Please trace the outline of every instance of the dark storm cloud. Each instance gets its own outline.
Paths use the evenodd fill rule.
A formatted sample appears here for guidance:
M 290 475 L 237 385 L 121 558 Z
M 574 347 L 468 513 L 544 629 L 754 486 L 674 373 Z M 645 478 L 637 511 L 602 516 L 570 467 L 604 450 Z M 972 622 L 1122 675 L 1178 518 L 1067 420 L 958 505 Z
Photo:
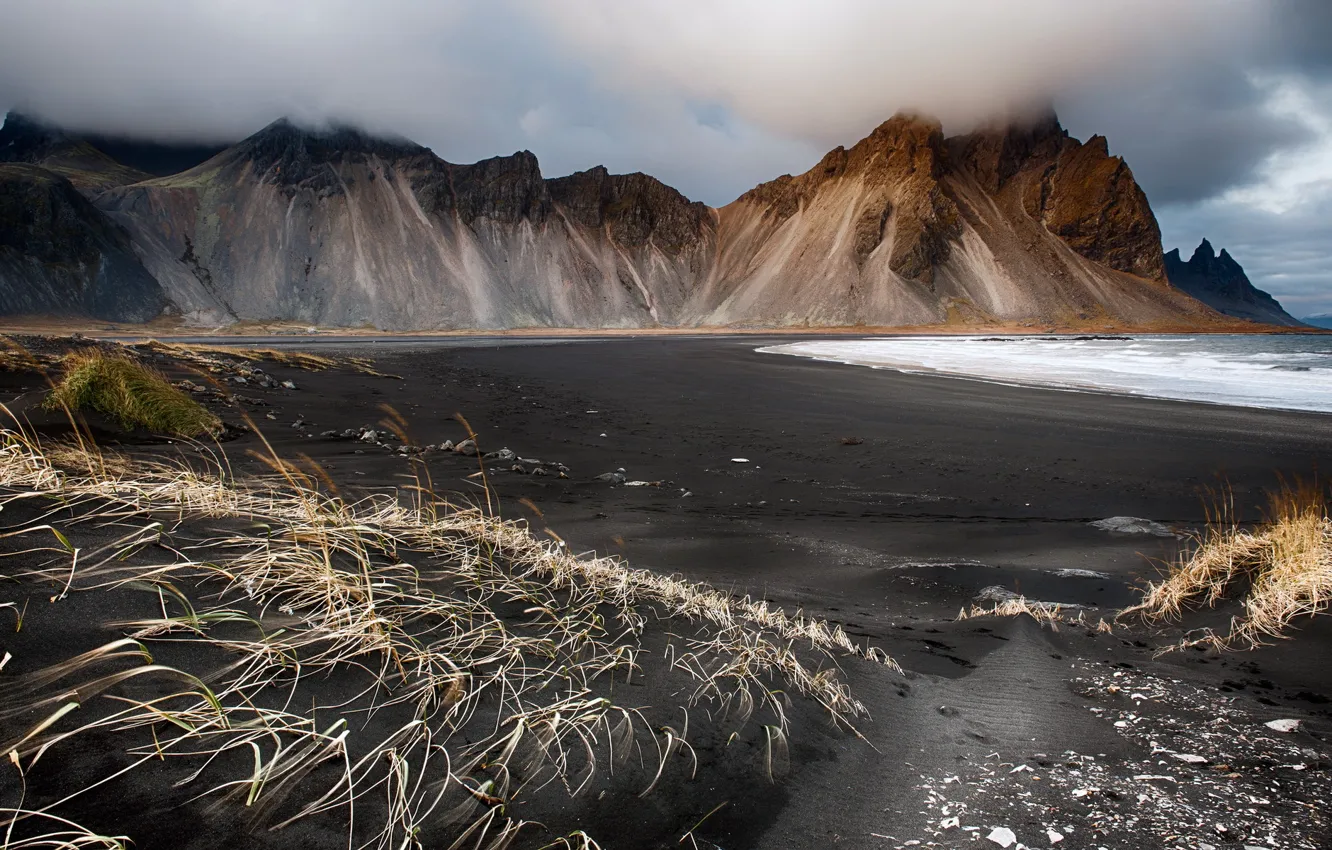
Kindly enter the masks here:
M 1292 118 L 1272 116 L 1268 110 L 1269 93 L 1251 79 L 1246 70 L 1214 61 L 1203 74 L 1195 67 L 1195 75 L 1156 79 L 1112 90 L 1086 91 L 1065 98 L 1059 111 L 1064 124 L 1081 139 L 1096 133 L 1108 136 L 1113 153 L 1125 158 L 1155 204 L 1201 201 L 1248 180 L 1273 152 L 1314 142 L 1317 136 L 1308 126 Z

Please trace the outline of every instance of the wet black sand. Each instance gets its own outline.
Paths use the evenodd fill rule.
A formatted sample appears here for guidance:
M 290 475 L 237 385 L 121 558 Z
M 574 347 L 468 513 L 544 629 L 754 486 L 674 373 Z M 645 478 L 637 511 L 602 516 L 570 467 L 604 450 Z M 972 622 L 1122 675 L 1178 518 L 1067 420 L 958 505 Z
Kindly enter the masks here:
M 410 484 L 410 463 L 383 447 L 318 436 L 324 430 L 378 426 L 388 404 L 405 418 L 420 445 L 464 438 L 458 412 L 476 429 L 483 452 L 501 449 L 568 465 L 569 478 L 520 474 L 491 462 L 489 479 L 504 512 L 557 532 L 573 549 L 622 554 L 638 567 L 678 573 L 844 623 L 852 636 L 884 647 L 908 671 L 905 680 L 864 664 L 848 664 L 846 676 L 875 717 L 862 728 L 869 744 L 817 724 L 795 732 L 792 776 L 754 809 L 718 812 L 697 835 L 720 847 L 897 847 L 911 840 L 972 847 L 996 826 L 1008 826 L 1029 846 L 1048 846 L 1051 824 L 1065 837 L 1060 847 L 1198 846 L 1202 834 L 1215 846 L 1324 847 L 1332 834 L 1305 803 L 1325 792 L 1332 731 L 1332 669 L 1324 662 L 1332 630 L 1318 622 L 1280 646 L 1242 654 L 1177 653 L 1154 660 L 1152 651 L 1181 633 L 1129 627 L 1109 636 L 1082 628 L 1042 629 L 1030 620 L 952 620 L 980 589 L 997 585 L 1035 599 L 1093 605 L 1092 620 L 1134 599 L 1133 584 L 1156 573 L 1148 558 L 1169 558 L 1183 545 L 1177 538 L 1111 534 L 1087 525 L 1108 516 L 1141 516 L 1185 531 L 1203 523 L 1208 488 L 1228 486 L 1247 520 L 1260 517 L 1265 492 L 1285 477 L 1310 476 L 1332 458 L 1332 417 L 1009 387 L 880 371 L 754 352 L 769 339 L 710 337 L 663 339 L 382 342 L 355 346 L 402 381 L 357 374 L 270 369 L 299 389 L 251 393 L 270 405 L 249 409 L 279 455 L 309 455 L 348 491 Z M 1222 748 L 1197 765 L 1169 758 L 1197 736 L 1175 734 L 1217 720 L 1217 707 L 1194 698 L 1195 717 L 1176 704 L 1105 689 L 1115 672 L 1175 682 L 1164 693 L 1195 687 L 1236 711 L 1233 736 L 1262 737 L 1262 720 L 1301 717 L 1305 729 L 1272 745 L 1304 747 L 1306 767 L 1278 778 L 1265 760 L 1242 766 Z M 437 452 L 423 456 L 434 486 L 481 499 L 475 458 Z M 1149 800 L 1128 793 L 1071 795 L 1089 771 L 1068 766 L 1089 755 Z M 1146 825 L 1148 811 L 1184 813 L 1193 798 L 1213 823 L 1171 831 Z M 1124 711 L 1159 720 L 1160 732 L 1133 737 L 1111 722 Z M 226 444 L 237 468 L 260 470 L 255 436 Z M 1269 801 L 1235 816 L 1228 807 L 1258 787 Z M 623 468 L 628 479 L 657 486 L 612 486 L 595 476 Z M 1257 825 L 1268 813 L 1286 830 L 1270 842 Z M 642 846 L 636 835 L 600 837 L 604 847 Z M 981 777 L 1001 763 L 1001 781 L 986 793 Z M 1091 570 L 1105 577 L 1058 576 L 1060 569 Z M 1222 758 L 1240 779 L 1217 779 Z M 1174 780 L 1131 779 L 1170 772 Z M 938 826 L 957 814 L 958 828 Z

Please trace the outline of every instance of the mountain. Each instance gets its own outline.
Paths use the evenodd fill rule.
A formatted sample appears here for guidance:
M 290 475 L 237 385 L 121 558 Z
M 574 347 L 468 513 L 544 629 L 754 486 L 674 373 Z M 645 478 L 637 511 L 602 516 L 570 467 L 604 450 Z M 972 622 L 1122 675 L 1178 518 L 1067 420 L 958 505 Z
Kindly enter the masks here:
M 1271 295 L 1253 286 L 1238 263 L 1223 248 L 1218 256 L 1208 240 L 1204 238 L 1188 262 L 1182 261 L 1179 249 L 1174 249 L 1164 256 L 1167 276 L 1172 284 L 1221 313 L 1250 321 L 1283 326 L 1301 326 L 1302 322 L 1289 315 Z
M 86 191 L 96 191 L 149 178 L 149 174 L 122 164 L 96 148 L 83 138 L 44 124 L 21 114 L 10 112 L 0 130 L 0 162 L 34 164 L 68 179 L 77 187 Z
M 203 323 L 242 319 L 282 319 L 325 325 L 404 328 L 552 326 L 631 327 L 676 321 L 692 280 L 707 272 L 712 230 L 711 213 L 646 175 L 610 176 L 602 168 L 553 181 L 543 179 L 535 157 L 528 151 L 466 165 L 451 164 L 406 140 L 376 138 L 347 127 L 311 131 L 282 120 L 202 164 L 178 175 L 111 190 L 98 197 L 100 207 L 130 230 L 147 265 L 186 314 Z
M 0 164 L 0 315 L 25 315 L 36 314 L 95 317 L 126 322 L 145 322 L 159 316 L 169 303 L 157 280 L 146 271 L 133 250 L 129 236 L 84 198 L 66 177 L 30 164 Z
M 226 146 L 151 142 L 111 136 L 72 133 L 17 112 L 10 112 L 0 128 L 0 162 L 16 162 L 37 165 L 64 176 L 82 191 L 94 193 L 103 189 L 176 173 L 198 164 L 222 151 Z
M 90 145 L 110 158 L 138 172 L 154 177 L 168 176 L 191 168 L 222 152 L 229 145 L 182 142 L 158 142 L 125 137 L 96 134 L 86 134 L 81 137 Z
M 1319 314 L 1305 317 L 1300 320 L 1304 324 L 1319 328 L 1328 329 L 1332 329 L 1332 314 Z
M 129 234 L 140 262 L 187 321 L 205 325 L 260 319 L 389 329 L 555 327 L 819 326 L 1032 323 L 1091 326 L 1215 326 L 1224 320 L 1168 283 L 1155 218 L 1129 167 L 1097 136 L 1084 144 L 1066 134 L 1053 115 L 1021 126 L 998 126 L 947 139 L 933 119 L 901 113 L 849 149 L 837 148 L 807 173 L 762 184 L 720 210 L 696 203 L 646 174 L 615 175 L 600 167 L 553 180 L 544 177 L 529 151 L 457 165 L 406 139 L 375 136 L 350 127 L 307 128 L 283 120 L 177 174 L 106 183 L 87 193 L 106 219 Z M 60 139 L 36 142 L 12 148 L 51 169 L 64 162 Z
M 1002 127 L 946 140 L 937 121 L 899 114 L 849 150 L 838 147 L 807 173 L 762 184 L 719 212 L 719 266 L 705 285 L 706 322 L 776 324 L 933 324 L 955 319 L 978 321 L 1034 320 L 1067 324 L 1101 319 L 1133 323 L 1206 321 L 1204 310 L 1168 287 L 1161 263 L 1159 230 L 1145 197 L 1122 160 L 1109 156 L 1104 140 L 1096 137 L 1084 145 L 1069 137 L 1053 116 L 1026 127 Z

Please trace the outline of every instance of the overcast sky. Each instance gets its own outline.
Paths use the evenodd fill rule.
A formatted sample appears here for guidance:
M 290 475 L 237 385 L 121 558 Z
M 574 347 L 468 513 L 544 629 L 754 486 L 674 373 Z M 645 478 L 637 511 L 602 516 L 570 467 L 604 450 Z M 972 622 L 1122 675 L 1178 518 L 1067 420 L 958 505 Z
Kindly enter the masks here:
M 707 204 L 722 205 L 758 182 L 807 169 L 835 144 L 851 144 L 904 107 L 938 115 L 951 133 L 1004 113 L 1052 101 L 1075 136 L 1102 134 L 1135 171 L 1161 221 L 1166 248 L 1181 247 L 1186 258 L 1204 235 L 1231 252 L 1255 280 L 1298 316 L 1332 311 L 1332 0 L 695 0 L 116 0 L 6 0 L 0 38 L 0 109 L 19 107 L 73 128 L 185 139 L 235 140 L 284 115 L 307 121 L 340 120 L 409 136 L 457 163 L 527 148 L 537 154 L 548 177 L 603 164 L 615 171 L 646 171 Z

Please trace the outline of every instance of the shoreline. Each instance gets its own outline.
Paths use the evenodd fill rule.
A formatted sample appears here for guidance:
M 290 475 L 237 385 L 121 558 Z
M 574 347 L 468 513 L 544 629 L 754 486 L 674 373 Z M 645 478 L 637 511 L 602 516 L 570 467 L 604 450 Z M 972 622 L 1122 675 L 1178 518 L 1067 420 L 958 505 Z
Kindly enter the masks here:
M 932 368 L 925 366 L 911 367 L 905 365 L 841 358 L 830 355 L 781 350 L 788 346 L 778 344 L 755 349 L 759 353 L 803 358 L 817 361 L 880 371 L 890 371 L 903 374 L 971 381 L 1010 387 L 1131 398 L 1181 402 L 1214 406 L 1304 413 L 1316 415 L 1332 415 L 1332 404 L 1324 410 L 1307 407 L 1295 407 L 1272 404 L 1246 403 L 1236 400 L 1219 400 L 1181 395 L 1170 395 L 1097 385 L 1093 383 L 1078 385 L 1053 381 L 1011 379 L 964 372 Z M 1077 337 L 1043 337 L 1028 337 L 1034 339 L 1070 339 L 1077 342 Z M 1143 337 L 1150 338 L 1150 335 L 1136 335 L 1125 340 Z M 916 339 L 935 339 L 940 338 L 920 336 Z
M 689 327 L 588 328 L 531 327 L 503 329 L 430 329 L 387 331 L 374 328 L 318 327 L 311 333 L 308 325 L 285 322 L 250 322 L 220 327 L 192 326 L 166 319 L 140 325 L 46 316 L 14 317 L 0 317 L 0 334 L 33 334 L 66 335 L 77 333 L 96 338 L 231 339 L 288 339 L 304 341 L 327 339 L 401 338 L 444 339 L 483 337 L 514 338 L 598 338 L 756 336 L 923 336 L 1012 335 L 1124 334 L 1145 335 L 1203 334 L 1319 335 L 1332 334 L 1332 329 L 1262 325 L 1240 320 L 1203 325 L 1161 324 L 1134 326 L 1090 322 L 1065 325 L 1030 321 L 977 324 L 942 324 L 903 326 L 753 327 L 715 326 Z

